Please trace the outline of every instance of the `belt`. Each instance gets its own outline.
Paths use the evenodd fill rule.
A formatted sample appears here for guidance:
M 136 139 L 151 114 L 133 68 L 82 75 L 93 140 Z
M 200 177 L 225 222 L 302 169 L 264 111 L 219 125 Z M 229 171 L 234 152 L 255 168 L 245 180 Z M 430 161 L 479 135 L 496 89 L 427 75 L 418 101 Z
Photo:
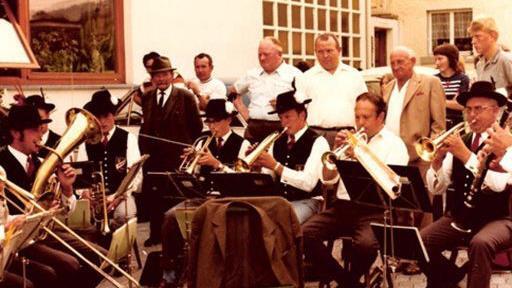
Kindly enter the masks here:
M 355 128 L 352 126 L 346 126 L 334 127 L 326 128 L 318 126 L 310 126 L 310 128 L 325 131 L 335 131 L 344 130 L 342 129 L 351 130 Z

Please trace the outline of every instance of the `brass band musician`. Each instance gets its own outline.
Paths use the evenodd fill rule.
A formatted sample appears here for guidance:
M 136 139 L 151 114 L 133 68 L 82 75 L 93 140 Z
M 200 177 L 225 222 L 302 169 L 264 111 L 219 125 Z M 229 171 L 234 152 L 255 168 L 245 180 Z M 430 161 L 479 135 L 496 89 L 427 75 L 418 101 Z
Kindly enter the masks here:
M 207 104 L 204 115 L 206 124 L 207 124 L 211 133 L 212 140 L 206 149 L 202 149 L 205 141 L 199 141 L 197 148 L 199 152 L 193 152 L 191 148 L 186 148 L 182 157 L 198 157 L 197 166 L 194 172 L 203 175 L 215 171 L 233 172 L 229 166 L 234 164 L 235 160 L 244 156 L 250 144 L 249 142 L 231 130 L 230 125 L 233 118 L 236 114 L 232 103 L 223 99 L 211 99 Z M 187 200 L 187 204 L 183 202 L 168 210 L 165 214 L 162 229 L 162 259 L 163 277 L 161 287 L 176 287 L 179 276 L 179 268 L 181 265 L 179 257 L 183 249 L 184 241 L 179 229 L 176 217 L 176 209 L 185 207 L 185 205 L 191 205 L 197 206 L 203 203 L 206 199 L 198 198 L 198 199 Z
M 324 166 L 321 180 L 326 184 L 338 184 L 336 198 L 330 208 L 314 216 L 303 224 L 304 246 L 306 257 L 310 259 L 315 270 L 323 279 L 334 280 L 344 287 L 363 287 L 360 281 L 361 276 L 369 269 L 377 254 L 378 243 L 370 227 L 370 221 L 378 222 L 382 220 L 383 209 L 369 207 L 351 201 L 343 183 L 340 178 L 337 170 L 330 171 Z M 407 165 L 408 159 L 408 154 L 406 146 L 402 139 L 383 126 L 386 115 L 386 105 L 382 98 L 374 94 L 364 93 L 356 98 L 355 111 L 355 122 L 358 129 L 364 129 L 368 139 L 368 147 L 386 164 Z M 322 241 L 342 236 L 352 236 L 353 254 L 350 272 L 339 265 Z M 347 144 L 347 130 L 340 130 L 335 139 L 335 148 Z M 347 154 L 351 154 L 352 150 L 348 149 Z M 347 155 L 340 155 L 341 160 Z
M 452 249 L 463 244 L 469 245 L 468 255 L 469 259 L 467 287 L 490 287 L 491 270 L 492 262 L 497 251 L 512 245 L 512 222 L 509 217 L 509 198 L 510 190 L 506 188 L 510 178 L 510 174 L 489 170 L 483 182 L 481 195 L 475 206 L 471 233 L 467 233 L 457 230 L 451 225 L 464 209 L 465 195 L 471 187 L 475 174 L 483 163 L 479 163 L 476 154 L 489 135 L 486 130 L 492 126 L 498 118 L 500 107 L 506 103 L 505 96 L 494 91 L 493 83 L 482 81 L 474 82 L 469 92 L 459 94 L 457 101 L 465 107 L 464 112 L 471 132 L 461 137 L 457 134 L 449 135 L 438 150 L 427 174 L 427 182 L 429 190 L 434 194 L 446 193 L 447 199 L 445 215 L 421 231 L 421 235 L 430 259 L 430 263 L 420 263 L 427 278 L 427 287 L 455 287 L 460 280 L 464 277 L 465 271 L 457 267 L 441 254 L 445 250 Z M 454 187 L 454 192 L 446 189 L 451 183 Z
M 50 115 L 55 108 L 55 105 L 51 103 L 47 103 L 43 97 L 39 95 L 30 95 L 25 100 L 25 104 L 30 105 L 36 107 L 42 119 L 50 119 Z M 43 131 L 42 140 L 43 145 L 47 147 L 55 147 L 56 143 L 57 143 L 61 136 L 52 130 L 48 128 L 48 124 L 43 124 L 42 127 Z M 49 152 L 47 149 L 40 149 L 38 156 L 39 157 L 44 159 Z

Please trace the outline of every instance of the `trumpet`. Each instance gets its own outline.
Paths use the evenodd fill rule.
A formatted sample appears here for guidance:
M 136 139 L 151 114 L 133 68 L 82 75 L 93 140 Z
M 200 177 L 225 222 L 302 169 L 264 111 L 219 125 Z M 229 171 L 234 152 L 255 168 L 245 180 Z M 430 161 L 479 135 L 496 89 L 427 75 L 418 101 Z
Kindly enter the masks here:
M 93 172 L 92 176 L 95 181 L 92 188 L 91 197 L 92 202 L 91 208 L 93 213 L 93 217 L 96 223 L 101 222 L 100 230 L 103 235 L 110 233 L 109 220 L 108 215 L 106 193 L 102 168 L 100 164 L 100 171 Z
M 341 160 L 351 146 L 349 142 L 337 148 L 333 151 L 323 152 L 321 159 L 322 163 L 326 169 L 332 171 L 336 170 L 336 165 L 334 164 L 336 160 Z M 368 137 L 363 126 L 357 132 L 353 134 L 348 131 L 349 139 L 351 135 L 361 141 L 366 142 Z
M 461 122 L 446 131 L 434 139 L 433 140 L 427 137 L 422 137 L 417 140 L 414 144 L 414 149 L 415 147 L 416 152 L 421 159 L 428 162 L 432 161 L 438 149 L 442 147 L 445 139 L 449 136 L 455 134 L 459 134 L 465 130 L 465 126 L 466 122 Z
M 270 146 L 286 132 L 288 128 L 286 127 L 280 132 L 276 131 L 269 135 L 256 146 L 253 151 L 246 156 L 242 159 L 238 159 L 235 163 L 235 168 L 234 166 L 236 172 L 250 172 L 251 167 L 257 159 L 264 151 L 268 150 Z
M 191 146 L 195 148 L 199 142 L 205 139 L 204 143 L 199 150 L 195 150 L 184 158 L 178 169 L 179 169 L 180 172 L 184 172 L 190 174 L 194 174 L 195 169 L 197 166 L 198 161 L 201 156 L 202 153 L 207 151 L 208 147 L 213 139 L 213 135 L 209 136 L 202 136 L 196 139 L 193 145 Z

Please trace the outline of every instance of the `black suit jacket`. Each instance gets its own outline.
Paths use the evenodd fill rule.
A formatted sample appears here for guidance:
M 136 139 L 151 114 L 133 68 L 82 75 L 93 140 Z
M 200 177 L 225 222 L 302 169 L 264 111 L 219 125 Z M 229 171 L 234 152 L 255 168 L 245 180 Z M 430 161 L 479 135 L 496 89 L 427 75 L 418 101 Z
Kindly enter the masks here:
M 196 101 L 191 93 L 181 88 L 172 87 L 169 97 L 162 110 L 157 104 L 157 90 L 151 91 L 143 95 L 142 101 L 143 121 L 140 132 L 146 134 L 162 138 L 191 144 L 200 134 L 203 126 Z M 140 137 L 139 140 L 139 146 L 142 154 L 149 154 L 150 158 L 145 162 L 145 171 L 174 171 L 180 163 L 180 155 L 184 147 L 179 145 L 172 144 L 161 141 Z

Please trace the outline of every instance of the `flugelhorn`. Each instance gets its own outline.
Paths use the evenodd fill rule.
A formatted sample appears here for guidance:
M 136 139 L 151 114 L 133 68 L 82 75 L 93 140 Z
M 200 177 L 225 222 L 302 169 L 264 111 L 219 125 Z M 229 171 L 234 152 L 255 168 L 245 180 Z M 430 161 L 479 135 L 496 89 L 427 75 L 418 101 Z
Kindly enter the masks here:
M 248 155 L 243 158 L 236 160 L 234 170 L 237 172 L 250 172 L 251 167 L 257 159 L 263 152 L 268 150 L 273 143 L 278 139 L 286 132 L 288 128 L 286 127 L 280 132 L 276 131 L 270 134 L 255 147 Z
M 204 136 L 197 138 L 192 146 L 193 146 L 194 151 L 190 154 L 185 157 L 182 162 L 178 168 L 180 172 L 185 172 L 189 174 L 194 174 L 194 171 L 197 166 L 198 161 L 199 159 L 202 155 L 202 153 L 206 152 L 213 138 L 213 134 L 212 136 Z M 195 148 L 201 140 L 204 140 L 204 143 L 199 150 L 194 150 L 197 148 Z
M 414 144 L 414 149 L 415 147 L 416 152 L 421 159 L 428 162 L 432 161 L 436 153 L 440 147 L 442 147 L 444 140 L 449 136 L 454 134 L 458 134 L 465 130 L 465 122 L 460 122 L 447 131 L 438 136 L 433 140 L 427 137 L 422 137 L 417 140 Z
M 92 174 L 94 182 L 92 187 L 91 198 L 91 206 L 95 222 L 100 223 L 100 231 L 103 235 L 107 235 L 110 231 L 108 213 L 105 184 L 104 179 L 102 166 L 100 164 L 100 171 L 96 171 Z
M 335 161 L 338 160 L 342 159 L 345 155 L 347 151 L 351 146 L 349 142 L 345 143 L 347 144 L 342 145 L 334 150 L 332 151 L 325 152 L 322 154 L 321 161 L 325 168 L 332 171 L 336 170 L 336 168 Z M 367 135 L 365 132 L 365 128 L 363 127 L 353 134 L 351 132 L 347 132 L 351 135 L 365 142 L 367 141 Z

